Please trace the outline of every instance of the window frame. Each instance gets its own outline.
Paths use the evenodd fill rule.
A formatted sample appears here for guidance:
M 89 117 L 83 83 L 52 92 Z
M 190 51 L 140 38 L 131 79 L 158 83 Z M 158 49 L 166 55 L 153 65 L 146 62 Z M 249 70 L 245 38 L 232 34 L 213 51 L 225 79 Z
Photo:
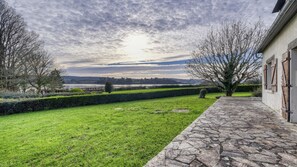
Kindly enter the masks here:
M 263 86 L 265 86 L 265 90 L 271 91 L 272 93 L 273 88 L 272 90 L 273 84 L 272 85 L 273 80 L 272 82 L 273 71 L 273 66 L 275 66 L 274 68 L 278 68 L 274 65 L 276 64 L 274 64 L 276 60 L 275 55 L 272 56 L 266 60 L 265 66 L 266 68 L 265 70 L 266 74 L 266 78 L 263 79 L 265 79 L 264 83 L 267 84 Z M 277 71 L 276 72 L 277 74 Z

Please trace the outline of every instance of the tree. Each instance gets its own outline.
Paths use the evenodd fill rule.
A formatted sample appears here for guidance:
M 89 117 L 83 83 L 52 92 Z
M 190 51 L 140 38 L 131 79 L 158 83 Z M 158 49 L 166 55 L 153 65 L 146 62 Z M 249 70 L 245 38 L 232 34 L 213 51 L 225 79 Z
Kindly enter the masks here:
M 14 9 L 8 6 L 6 2 L 2 0 L 0 0 L 0 89 L 3 89 L 13 91 L 19 91 L 20 89 L 24 92 L 28 89 L 29 85 L 37 90 L 39 95 L 43 86 L 44 88 L 48 81 L 47 77 L 52 69 L 53 63 L 48 53 L 44 51 L 43 42 L 39 40 L 39 37 L 36 33 L 28 31 L 25 23 L 22 17 L 16 13 Z
M 106 82 L 105 85 L 105 92 L 111 93 L 113 90 L 113 84 L 110 82 Z
M 28 69 L 28 75 L 29 79 L 28 80 L 29 84 L 37 90 L 37 94 L 39 94 L 39 96 L 42 92 L 42 89 L 44 86 L 45 88 L 48 83 L 48 78 L 52 70 L 53 64 L 53 60 L 51 59 L 49 54 L 45 51 L 39 51 L 35 53 L 28 57 L 27 65 Z
M 47 82 L 48 88 L 49 88 L 51 92 L 55 92 L 58 89 L 62 89 L 63 87 L 64 81 L 62 77 L 61 76 L 61 70 L 54 69 L 54 70 L 50 72 L 48 79 L 48 84 Z
M 27 57 L 40 48 L 41 43 L 38 39 L 38 35 L 33 32 L 26 31 L 26 25 L 24 21 L 21 16 L 17 14 L 13 8 L 9 7 L 5 1 L 0 0 L 0 88 L 9 90 L 14 91 L 19 90 L 19 87 L 25 85 L 23 78 L 25 75 L 26 70 L 25 67 Z
M 8 7 L 7 5 L 4 1 L 0 1 L 0 74 L 1 86 L 2 88 L 6 88 L 11 86 L 11 82 L 14 78 L 13 77 L 16 69 L 15 68 L 17 63 L 16 63 L 18 55 L 14 54 L 15 51 L 20 49 L 19 44 L 24 35 L 25 29 L 25 25 L 21 18 L 17 15 L 13 9 Z
M 224 23 L 221 27 L 216 29 L 212 28 L 207 34 L 205 38 L 198 43 L 197 51 L 193 52 L 191 60 L 188 61 L 186 69 L 192 76 L 209 81 L 226 92 L 226 96 L 231 96 L 238 86 L 241 83 L 258 76 L 262 58 L 257 52 L 256 50 L 263 38 L 265 33 L 262 22 L 259 21 L 251 26 L 247 23 L 239 21 L 233 21 L 230 23 Z

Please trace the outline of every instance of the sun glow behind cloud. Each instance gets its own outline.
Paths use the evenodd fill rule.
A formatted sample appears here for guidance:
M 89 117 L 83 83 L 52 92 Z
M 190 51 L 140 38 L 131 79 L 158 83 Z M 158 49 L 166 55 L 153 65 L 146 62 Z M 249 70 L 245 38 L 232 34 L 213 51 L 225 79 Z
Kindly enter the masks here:
M 130 58 L 130 59 L 137 60 L 144 60 L 148 58 L 149 58 L 149 53 L 146 51 L 152 47 L 150 43 L 150 39 L 146 34 L 142 33 L 133 33 L 131 34 L 130 34 L 126 37 L 123 39 L 122 46 L 118 51 L 119 54 L 123 54 Z

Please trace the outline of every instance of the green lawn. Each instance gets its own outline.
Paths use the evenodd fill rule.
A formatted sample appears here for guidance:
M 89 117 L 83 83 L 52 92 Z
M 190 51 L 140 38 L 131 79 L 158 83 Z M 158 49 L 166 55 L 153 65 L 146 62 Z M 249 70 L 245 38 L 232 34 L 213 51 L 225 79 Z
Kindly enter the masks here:
M 206 99 L 198 99 L 197 96 L 189 96 L 159 99 L 120 103 L 73 108 L 12 115 L 8 116 L 0 117 L 0 166 L 105 166 L 142 166 L 155 155 L 204 111 L 215 102 L 215 97 L 221 94 L 209 94 Z M 187 109 L 191 112 L 185 113 L 175 113 L 171 111 L 175 109 Z M 250 96 L 250 93 L 237 93 L 236 96 Z

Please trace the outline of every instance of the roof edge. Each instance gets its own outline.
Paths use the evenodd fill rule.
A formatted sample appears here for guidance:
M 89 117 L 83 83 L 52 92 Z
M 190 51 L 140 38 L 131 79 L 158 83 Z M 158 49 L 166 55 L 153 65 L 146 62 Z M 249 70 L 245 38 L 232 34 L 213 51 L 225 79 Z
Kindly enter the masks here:
M 297 11 L 297 0 L 288 0 L 288 1 L 283 8 L 281 12 L 277 17 L 270 28 L 261 44 L 259 46 L 257 50 L 258 53 L 262 53 L 267 47 L 270 43 L 280 32 L 289 21 L 296 15 Z
M 285 4 L 286 2 L 286 0 L 278 0 L 272 12 L 273 13 L 275 13 L 281 11 L 281 10 Z

